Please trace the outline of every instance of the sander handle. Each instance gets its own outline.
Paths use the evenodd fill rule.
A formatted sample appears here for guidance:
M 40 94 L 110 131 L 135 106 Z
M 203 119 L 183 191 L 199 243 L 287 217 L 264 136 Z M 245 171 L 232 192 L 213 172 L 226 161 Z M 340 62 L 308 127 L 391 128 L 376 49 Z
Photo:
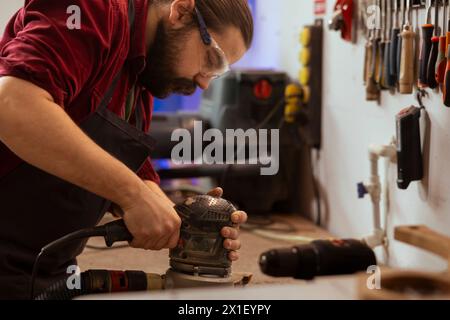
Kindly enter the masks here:
M 106 224 L 103 226 L 105 234 L 104 237 L 107 247 L 112 247 L 113 244 L 117 242 L 126 241 L 130 242 L 134 239 L 132 235 L 126 226 L 124 220 L 120 219 Z

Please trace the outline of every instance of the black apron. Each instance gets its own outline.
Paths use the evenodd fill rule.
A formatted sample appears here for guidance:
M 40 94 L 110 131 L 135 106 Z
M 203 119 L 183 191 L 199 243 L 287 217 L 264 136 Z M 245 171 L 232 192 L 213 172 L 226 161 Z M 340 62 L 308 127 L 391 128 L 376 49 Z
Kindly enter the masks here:
M 28 299 L 32 267 L 36 256 L 45 245 L 69 233 L 81 229 L 95 226 L 112 204 L 107 200 L 25 163 L 0 179 L 0 299 Z M 135 172 L 139 170 L 147 158 L 154 145 L 154 140 L 142 130 L 142 110 L 139 105 L 135 107 L 136 128 L 107 109 L 121 75 L 119 72 L 112 82 L 95 113 L 82 122 L 80 128 L 96 143 Z M 67 276 L 67 267 L 77 264 L 75 258 L 83 251 L 86 241 L 78 241 L 57 252 L 48 254 L 42 261 L 38 277 L 36 278 L 35 293 L 38 294 L 52 283 Z M 130 31 L 134 23 L 134 0 L 129 0 L 129 13 Z

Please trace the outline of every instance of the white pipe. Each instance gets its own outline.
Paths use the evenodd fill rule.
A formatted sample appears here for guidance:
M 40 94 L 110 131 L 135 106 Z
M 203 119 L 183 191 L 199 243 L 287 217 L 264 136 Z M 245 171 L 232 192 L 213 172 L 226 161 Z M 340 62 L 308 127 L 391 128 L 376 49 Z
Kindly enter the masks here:
M 373 212 L 373 226 L 374 230 L 372 235 L 364 238 L 363 240 L 369 247 L 374 248 L 386 244 L 386 232 L 381 223 L 381 212 L 380 208 L 381 202 L 382 186 L 380 181 L 378 161 L 380 157 L 385 158 L 391 161 L 396 161 L 396 149 L 394 141 L 389 145 L 385 145 L 381 146 L 371 145 L 369 149 L 369 157 L 371 165 L 371 172 L 370 183 L 364 186 L 366 189 L 372 200 Z M 387 187 L 383 191 L 383 198 L 387 201 L 388 200 Z M 388 203 L 386 202 L 385 214 L 387 217 L 387 207 Z

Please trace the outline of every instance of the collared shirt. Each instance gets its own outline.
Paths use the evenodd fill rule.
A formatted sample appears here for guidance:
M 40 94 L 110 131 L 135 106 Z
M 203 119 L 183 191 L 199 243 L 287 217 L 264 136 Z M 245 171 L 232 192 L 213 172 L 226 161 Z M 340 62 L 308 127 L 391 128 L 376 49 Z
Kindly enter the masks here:
M 149 131 L 153 108 L 153 98 L 150 93 L 138 84 L 134 85 L 138 76 L 144 70 L 146 57 L 145 34 L 148 0 L 135 0 L 135 21 L 131 40 L 128 19 L 128 0 L 60 0 L 56 1 L 40 0 L 27 0 L 22 8 L 11 18 L 0 41 L 0 76 L 13 76 L 31 82 L 51 94 L 55 102 L 64 109 L 74 122 L 79 124 L 95 111 L 113 78 L 123 67 L 125 68 L 108 110 L 124 118 L 128 93 L 133 87 L 135 100 L 141 99 L 145 132 Z M 22 161 L 0 142 L 0 178 L 15 169 Z M 148 158 L 138 174 L 141 178 L 159 183 L 159 178 Z M 78 11 L 80 15 L 80 29 L 68 28 L 74 24 Z M 134 117 L 130 117 L 130 123 L 134 124 Z

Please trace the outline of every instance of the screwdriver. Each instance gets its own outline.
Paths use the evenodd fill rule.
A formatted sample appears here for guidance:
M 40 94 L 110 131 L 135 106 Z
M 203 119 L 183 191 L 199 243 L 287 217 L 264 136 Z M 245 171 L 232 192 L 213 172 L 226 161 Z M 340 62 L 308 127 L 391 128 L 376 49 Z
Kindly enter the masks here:
M 376 36 L 374 45 L 375 59 L 375 83 L 381 88 L 382 66 L 384 55 L 383 56 L 384 50 L 384 46 L 382 36 L 382 25 L 381 28 L 377 28 L 376 31 Z M 382 9 L 382 0 L 378 0 L 377 3 L 378 7 Z M 383 13 L 382 15 L 383 10 L 381 9 L 381 26 L 383 22 L 382 23 Z
M 437 88 L 438 84 L 436 80 L 436 64 L 438 56 L 439 50 L 440 29 L 439 26 L 439 0 L 435 0 L 435 19 L 434 35 L 431 40 L 432 44 L 431 50 L 428 63 L 427 74 L 427 83 L 430 88 L 433 89 Z
M 390 46 L 389 71 L 391 82 L 391 86 L 395 86 L 396 81 L 397 83 L 398 75 L 397 56 L 399 37 L 400 32 L 399 21 L 399 15 L 398 0 L 394 0 L 394 6 L 393 27 L 391 31 L 391 35 L 390 38 L 391 42 Z M 393 80 L 394 84 L 392 84 Z
M 405 24 L 402 31 L 401 36 L 402 40 L 401 41 L 402 45 L 401 49 L 399 89 L 400 93 L 405 94 L 410 94 L 413 92 L 414 80 L 414 58 L 415 54 L 414 49 L 414 41 L 416 36 L 412 26 L 410 22 L 410 8 L 411 0 L 407 0 L 407 5 L 405 17 Z
M 400 33 L 398 38 L 397 53 L 397 68 L 398 82 L 400 78 L 401 59 L 402 45 L 402 38 Z M 405 23 L 405 1 L 407 0 L 400 0 L 401 14 L 402 22 L 400 26 L 401 31 L 402 33 Z
M 389 59 L 388 61 L 389 55 L 389 42 L 387 36 L 387 11 L 388 13 L 387 6 L 387 0 L 381 0 L 382 4 L 382 26 L 381 30 L 382 36 L 380 51 L 381 60 L 380 61 L 380 70 L 381 74 L 380 81 L 380 87 L 382 90 L 386 90 L 389 88 L 388 83 L 388 67 Z
M 392 35 L 392 4 L 391 0 L 387 0 L 387 24 L 386 33 L 387 38 L 385 56 L 385 83 L 386 87 L 390 89 L 396 87 L 396 77 L 391 74 L 390 70 L 392 69 L 391 64 L 395 64 L 395 60 L 391 59 L 392 46 L 393 46 L 391 35 Z
M 428 68 L 428 64 L 431 51 L 432 44 L 431 39 L 433 35 L 434 30 L 434 26 L 431 22 L 431 14 L 432 0 L 426 0 L 426 21 L 424 25 L 422 25 L 422 44 L 419 61 L 419 87 L 423 88 L 428 87 L 428 74 L 427 76 Z
M 443 90 L 443 101 L 445 106 L 450 107 L 450 4 L 448 7 L 448 22 L 446 38 L 446 67 L 444 79 Z
M 366 27 L 366 40 L 365 49 L 364 60 L 363 77 L 363 81 L 365 87 L 367 84 L 368 79 L 371 60 L 372 49 L 371 44 L 371 29 L 368 27 Z M 367 12 L 367 7 L 366 10 Z
M 367 86 L 367 83 L 369 75 L 371 65 L 372 57 L 372 47 L 371 43 L 372 35 L 372 30 L 373 30 L 368 24 L 367 18 L 365 22 L 364 20 L 365 28 L 365 35 L 366 41 L 365 48 L 364 61 L 363 76 L 363 80 L 364 86 Z M 364 8 L 364 12 L 368 12 L 368 3 L 365 2 L 366 7 Z
M 375 80 L 376 66 L 377 61 L 376 58 L 376 54 L 378 49 L 377 46 L 377 34 L 376 27 L 371 27 L 370 31 L 370 37 L 368 47 L 368 71 L 366 83 L 366 101 L 378 101 L 380 96 L 379 88 Z M 372 4 L 375 4 L 375 0 L 373 0 Z
M 447 33 L 449 29 L 448 24 L 446 24 L 447 2 L 449 0 L 442 0 L 443 4 L 443 16 L 442 14 L 443 27 L 444 29 L 440 38 L 439 39 L 439 53 L 437 61 L 436 70 L 436 79 L 437 83 L 441 85 L 441 88 L 444 82 L 446 65 L 446 54 L 447 50 L 446 41 L 446 33 Z

